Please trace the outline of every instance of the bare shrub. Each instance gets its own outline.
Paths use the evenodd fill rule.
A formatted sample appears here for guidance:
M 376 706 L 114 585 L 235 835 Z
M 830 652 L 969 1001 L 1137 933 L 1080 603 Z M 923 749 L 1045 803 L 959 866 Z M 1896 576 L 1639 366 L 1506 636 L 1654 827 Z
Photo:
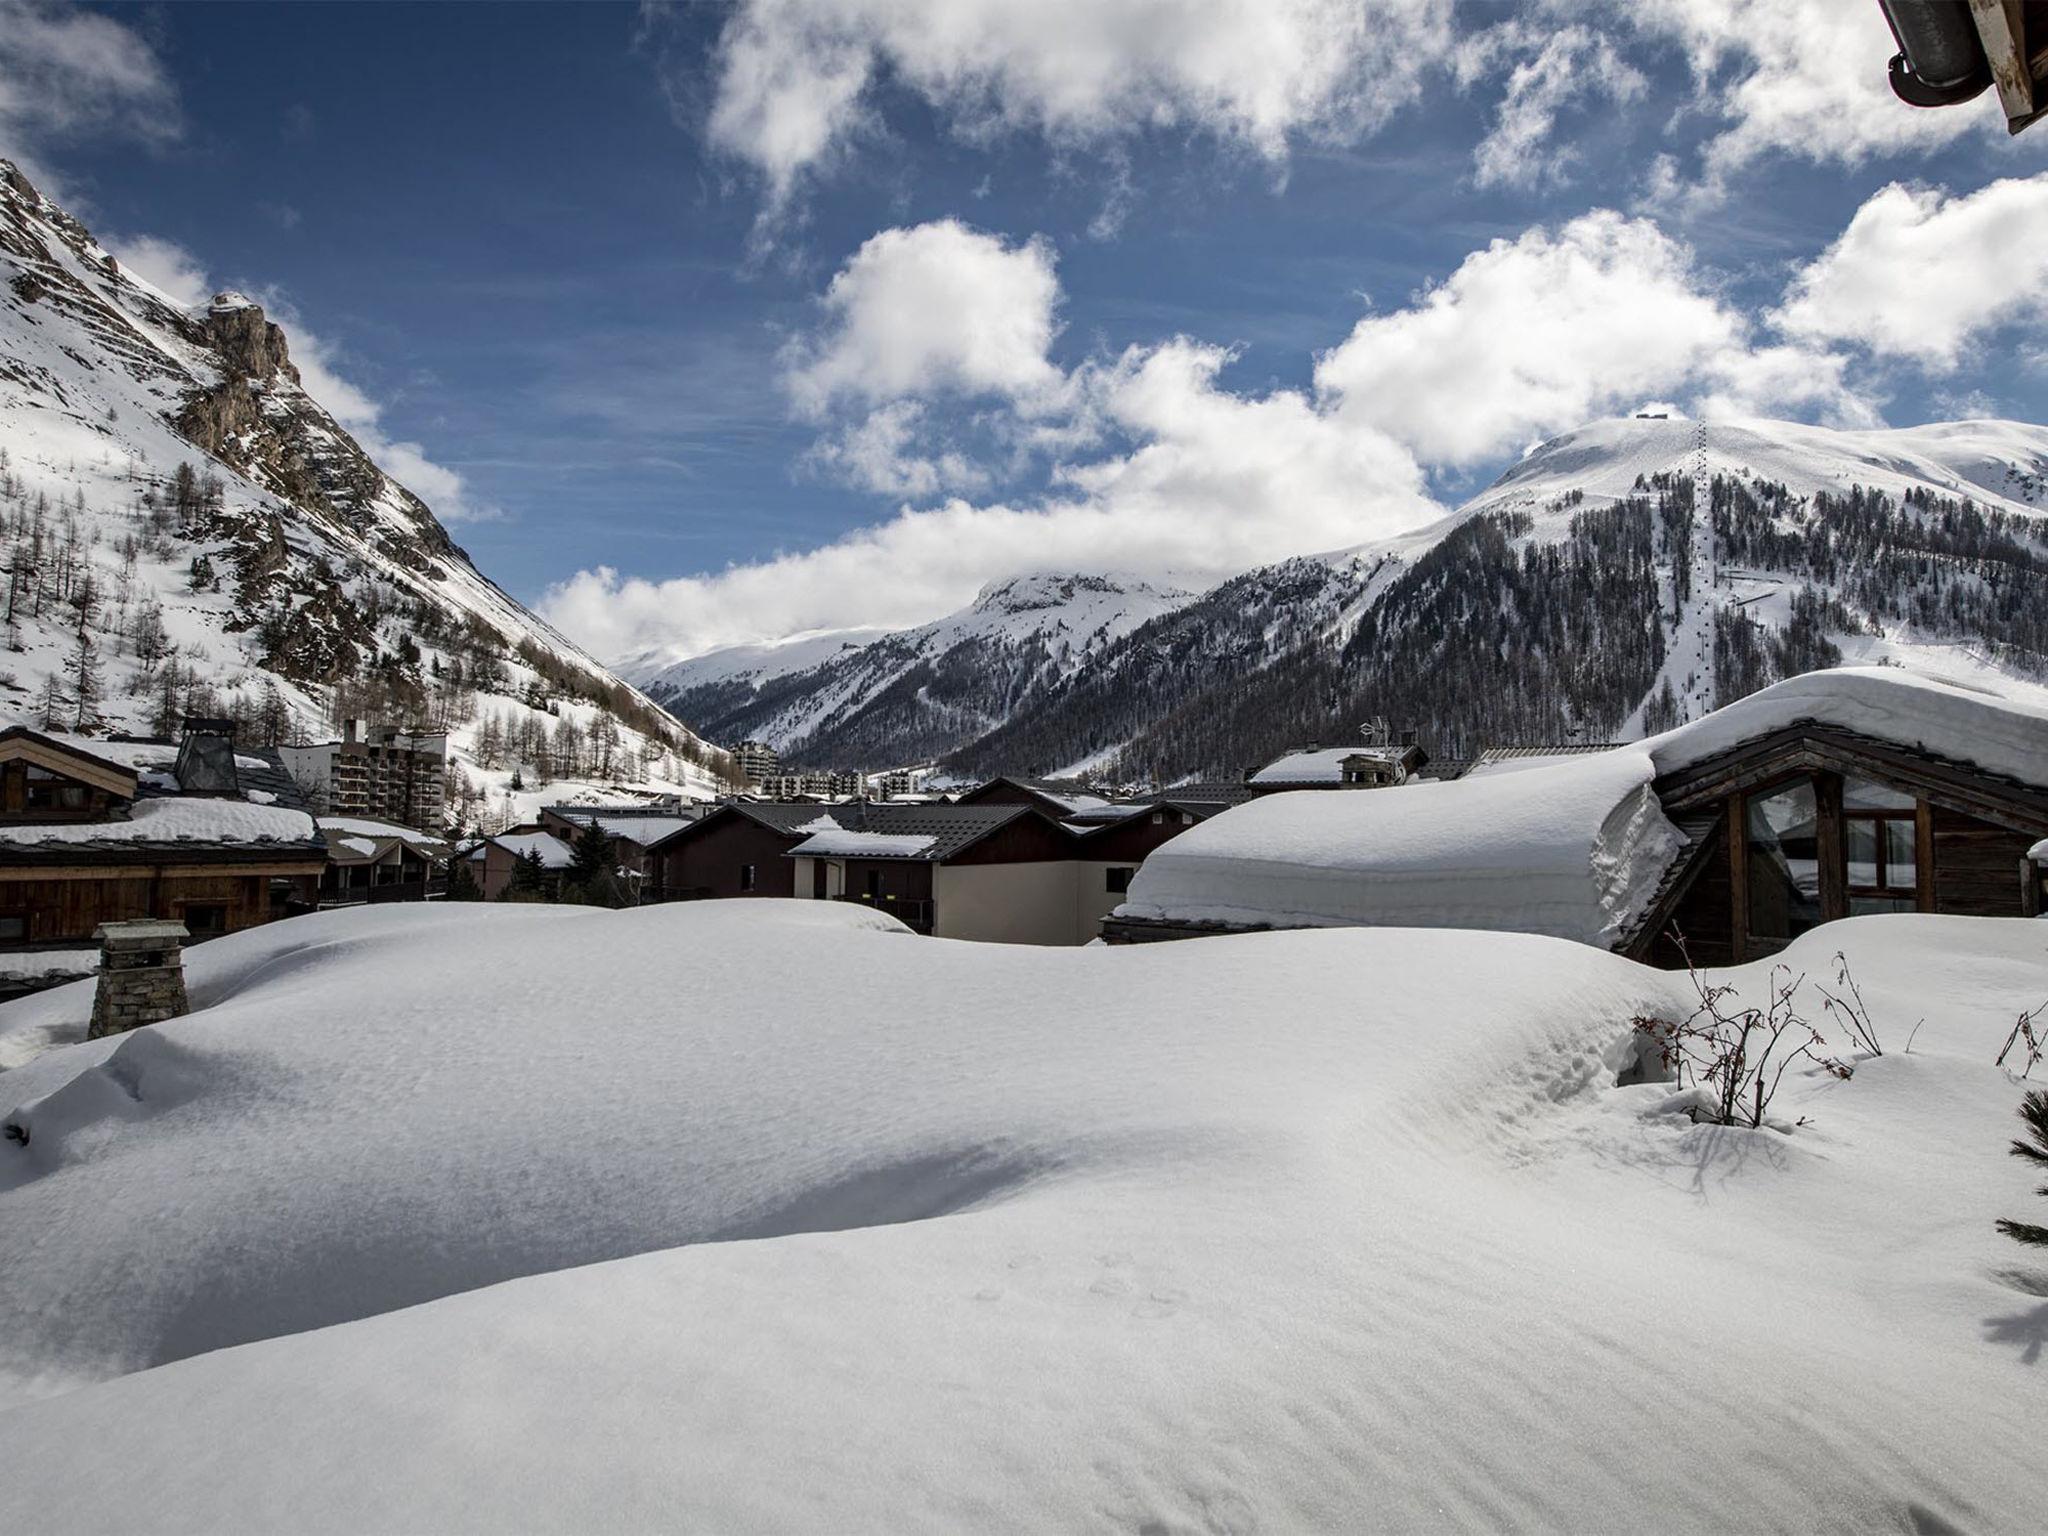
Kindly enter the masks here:
M 1854 1069 L 1826 1052 L 1827 1041 L 1799 1011 L 1795 1000 L 1806 979 L 1781 965 L 1771 970 L 1768 1000 L 1763 1007 L 1741 1006 L 1733 985 L 1709 986 L 1697 968 L 1688 968 L 1700 1005 L 1682 1021 L 1638 1015 L 1631 1025 L 1657 1052 L 1682 1089 L 1689 1073 L 1695 1086 L 1707 1093 L 1707 1103 L 1695 1103 L 1688 1113 L 1697 1122 L 1761 1128 L 1784 1074 L 1802 1059 L 1838 1078 L 1849 1079 Z M 1859 996 L 1856 1016 L 1868 1027 Z M 1840 973 L 1847 983 L 1846 961 Z
M 1844 954 L 1838 950 L 1833 957 L 1839 994 L 1817 985 L 1825 1011 L 1843 1025 L 1856 1045 L 1872 1056 L 1882 1056 L 1883 1052 L 1873 1023 L 1859 988 L 1855 982 Z
M 2024 1046 L 2025 1065 L 2018 1075 L 2023 1079 L 2028 1077 L 2033 1067 L 2043 1059 L 2042 1035 L 2044 1031 L 2040 1026 L 2043 1014 L 2048 1014 L 2048 1000 L 2038 1007 L 2020 1014 L 1994 1064 L 2003 1067 L 2016 1046 Z

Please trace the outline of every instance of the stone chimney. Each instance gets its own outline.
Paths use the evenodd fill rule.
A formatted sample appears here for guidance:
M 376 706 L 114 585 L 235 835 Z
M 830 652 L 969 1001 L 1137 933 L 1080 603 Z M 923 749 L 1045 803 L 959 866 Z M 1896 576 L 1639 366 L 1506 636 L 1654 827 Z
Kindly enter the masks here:
M 237 797 L 240 791 L 234 748 L 235 723 L 226 719 L 186 718 L 173 771 L 184 795 Z
M 189 933 L 181 922 L 144 919 L 102 923 L 93 936 L 101 945 L 101 961 L 88 1038 L 98 1038 L 184 1015 L 189 1008 L 182 970 L 182 945 Z

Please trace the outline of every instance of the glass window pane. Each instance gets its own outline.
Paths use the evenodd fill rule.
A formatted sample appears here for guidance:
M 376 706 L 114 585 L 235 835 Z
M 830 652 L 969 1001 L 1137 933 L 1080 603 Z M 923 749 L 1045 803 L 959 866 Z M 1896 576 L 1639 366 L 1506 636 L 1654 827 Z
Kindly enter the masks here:
M 1788 939 L 1821 923 L 1815 799 L 1811 781 L 1802 780 L 1769 793 L 1752 796 L 1747 803 L 1747 877 L 1750 933 L 1760 939 Z
M 1916 832 L 1914 820 L 1904 818 L 1888 818 L 1884 824 L 1886 835 L 1886 886 L 1891 889 L 1910 892 L 1916 890 Z
M 1878 838 L 1880 823 L 1870 819 L 1851 817 L 1844 820 L 1844 834 L 1848 883 L 1853 888 L 1875 888 L 1878 884 Z
M 1916 803 L 1913 795 L 1864 779 L 1849 777 L 1843 783 L 1843 802 L 1846 810 L 1913 810 Z
M 1916 909 L 1914 900 L 1909 897 L 1903 898 L 1887 895 L 1852 895 L 1849 900 L 1849 914 L 1855 916 L 1880 913 L 1911 912 Z

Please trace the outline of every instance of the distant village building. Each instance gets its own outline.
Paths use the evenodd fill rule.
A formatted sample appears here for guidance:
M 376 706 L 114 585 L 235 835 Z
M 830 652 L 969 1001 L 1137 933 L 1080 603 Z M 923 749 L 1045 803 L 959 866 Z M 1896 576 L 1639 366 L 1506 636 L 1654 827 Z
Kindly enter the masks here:
M 1256 788 L 1271 790 L 1315 788 L 1373 788 L 1404 784 L 1417 775 L 1429 759 L 1410 735 L 1399 743 L 1371 740 L 1361 744 L 1323 748 L 1315 744 L 1288 752 L 1268 764 L 1247 771 L 1246 782 Z
M 453 845 L 405 826 L 358 817 L 321 816 L 317 819 L 327 846 L 327 863 L 319 889 L 322 908 L 362 904 L 435 899 L 446 893 L 446 872 Z
M 193 719 L 177 741 L 125 738 L 96 739 L 41 733 L 19 725 L 0 731 L 0 950 L 24 953 L 90 944 L 101 925 L 143 918 L 183 924 L 195 942 L 314 907 L 325 863 L 326 847 L 297 786 L 274 750 L 237 748 L 227 721 Z
M 1151 858 L 1104 932 L 1116 943 L 1271 928 L 1346 925 L 1493 928 L 1574 938 L 1664 966 L 1733 964 L 1769 956 L 1819 924 L 1864 913 L 1913 912 L 2019 917 L 2042 911 L 2048 839 L 2048 709 L 1879 667 L 1829 670 L 1792 678 L 1647 742 L 1594 751 L 1561 746 L 1527 754 L 1491 753 L 1458 781 L 1413 783 L 1381 796 L 1265 796 L 1218 818 Z
M 551 895 L 559 892 L 562 878 L 574 861 L 572 845 L 534 825 L 526 825 L 480 839 L 457 855 L 467 862 L 485 900 L 501 900 L 513 885 L 516 866 L 529 855 L 539 860 L 545 887 Z
M 340 741 L 277 748 L 285 764 L 320 815 L 369 817 L 437 834 L 443 828 L 445 806 L 446 736 L 378 726 L 361 732 L 355 720 L 347 720 Z
M 615 869 L 635 900 L 653 900 L 659 887 L 658 853 L 671 840 L 703 815 L 708 807 L 678 805 L 668 808 L 614 806 L 606 807 L 558 805 L 542 808 L 538 827 L 571 846 L 594 821 L 610 838 Z
M 718 807 L 659 845 L 652 856 L 660 878 L 649 899 L 680 900 L 769 896 L 862 903 L 890 913 L 918 932 L 940 937 L 1061 945 L 1092 941 L 1150 851 L 1214 812 L 1213 805 L 1154 802 L 1115 804 L 1098 795 L 1039 791 L 1026 780 L 998 780 L 971 792 L 957 805 L 862 801 L 834 805 L 736 802 Z
M 863 790 L 863 778 L 857 772 L 805 771 L 772 773 L 758 782 L 757 788 L 762 795 L 772 800 L 825 800 L 857 797 Z
M 767 742 L 749 739 L 738 744 L 732 750 L 732 756 L 739 774 L 749 784 L 759 785 L 776 776 L 780 765 L 779 752 Z

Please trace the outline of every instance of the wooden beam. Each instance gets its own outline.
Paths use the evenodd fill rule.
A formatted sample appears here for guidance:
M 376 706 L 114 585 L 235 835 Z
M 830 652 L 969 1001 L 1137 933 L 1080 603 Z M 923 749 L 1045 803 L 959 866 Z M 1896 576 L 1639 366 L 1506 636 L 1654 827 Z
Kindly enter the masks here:
M 1930 913 L 1935 911 L 1934 850 L 1932 823 L 1932 805 L 1924 798 L 1916 799 L 1915 830 L 1916 906 L 1918 911 Z
M 2034 84 L 2024 34 L 2021 0 L 1969 0 L 1971 14 L 1983 46 L 2010 132 L 2017 133 L 2035 114 Z
M 1813 774 L 1821 921 L 1832 921 L 1846 917 L 1849 913 L 1842 814 L 1843 800 L 1843 779 L 1832 771 Z
M 1747 817 L 1746 795 L 1738 792 L 1727 798 L 1727 819 L 1731 883 L 1730 903 L 1732 927 L 1731 953 L 1734 963 L 1742 963 L 1748 956 Z

